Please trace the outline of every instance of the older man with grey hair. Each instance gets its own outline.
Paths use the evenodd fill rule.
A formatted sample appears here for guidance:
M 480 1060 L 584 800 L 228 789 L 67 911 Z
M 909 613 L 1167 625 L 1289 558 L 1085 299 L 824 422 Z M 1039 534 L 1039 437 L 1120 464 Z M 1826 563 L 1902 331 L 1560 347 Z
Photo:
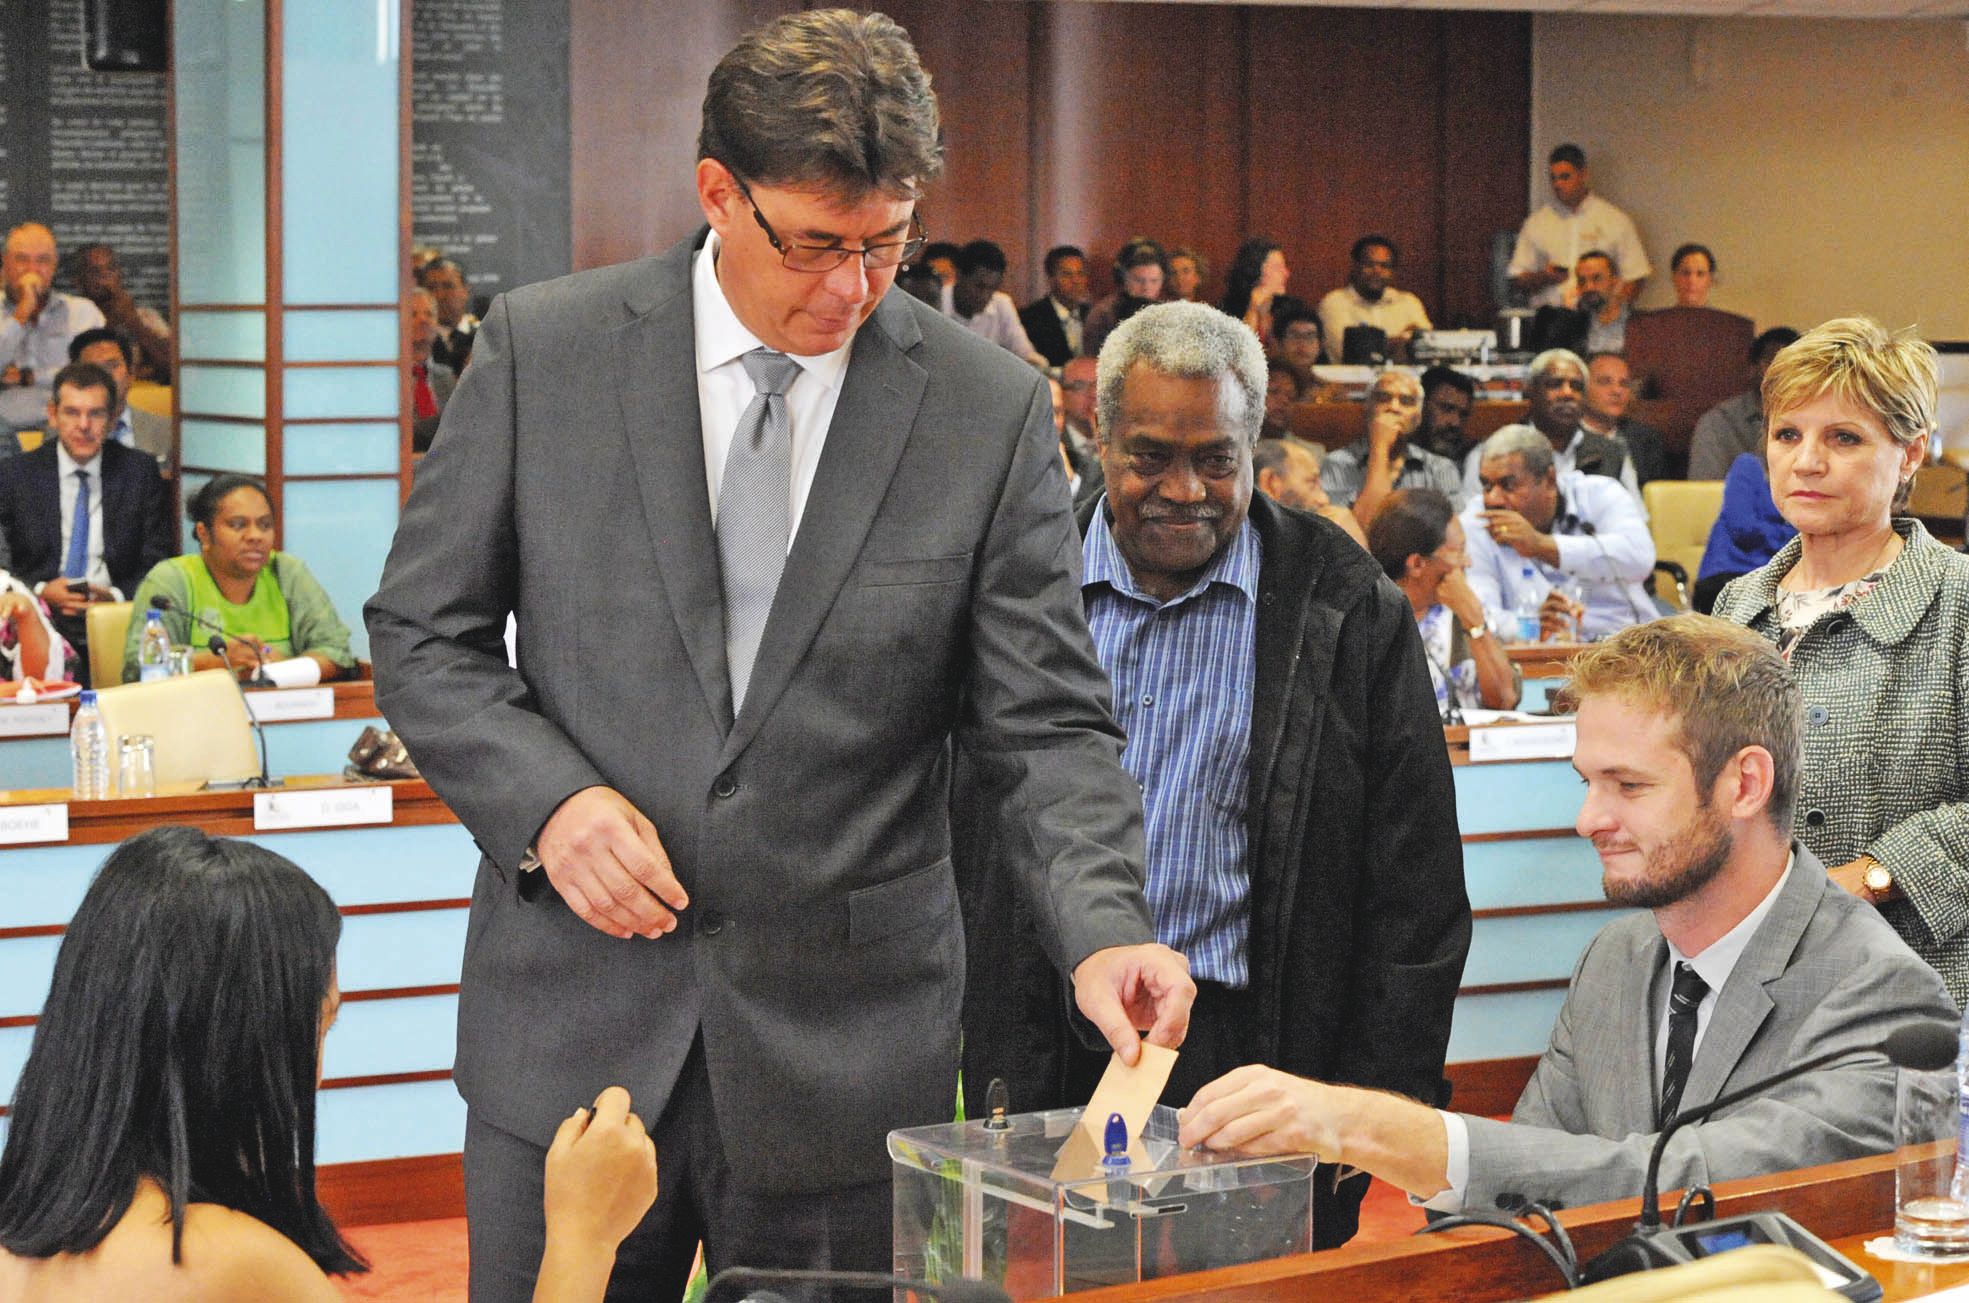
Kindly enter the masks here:
M 1560 473 L 1575 471 L 1617 479 L 1640 505 L 1640 490 L 1629 449 L 1619 436 L 1602 436 L 1583 426 L 1588 369 L 1585 361 L 1569 349 L 1547 349 L 1533 358 L 1529 367 L 1526 394 L 1530 409 L 1526 423 L 1503 427 L 1514 430 L 1533 430 L 1547 440 Z M 1466 501 L 1482 496 L 1478 479 L 1481 451 L 1474 448 L 1465 460 L 1463 490 Z
M 1121 762 L 1143 787 L 1149 895 L 1159 939 L 1187 953 L 1199 989 L 1189 1035 L 1163 1098 L 1176 1106 L 1231 1066 L 1252 1061 L 1439 1101 L 1451 1009 L 1471 934 L 1453 793 L 1426 661 L 1408 604 L 1364 551 L 1331 522 L 1253 494 L 1253 448 L 1263 409 L 1265 362 L 1256 337 L 1244 324 L 1200 303 L 1150 306 L 1115 329 L 1099 356 L 1096 430 L 1108 493 L 1083 509 L 1083 602 L 1127 742 Z M 1084 1103 L 1105 1061 L 1071 1039 L 1028 938 L 1004 938 L 1010 883 L 966 897 L 972 965 L 1040 977 L 1036 990 L 1003 980 L 966 1002 L 964 1078 L 978 1096 L 992 1076 L 1007 1078 L 1020 1109 Z M 1327 1170 L 1316 1181 L 1315 1244 L 1328 1248 L 1352 1236 L 1364 1183 Z M 991 874 L 992 848 L 959 839 L 959 855 Z
M 1528 426 L 1506 426 L 1476 449 L 1482 497 L 1463 513 L 1469 582 L 1489 613 L 1491 625 L 1515 641 L 1593 639 L 1654 618 L 1660 613 L 1641 584 L 1653 570 L 1655 551 L 1652 536 L 1634 498 L 1612 478 L 1560 469 L 1548 440 Z
M 1459 508 L 1465 498 L 1460 472 L 1453 461 L 1411 442 L 1422 421 L 1423 391 L 1419 377 L 1410 371 L 1388 370 L 1376 377 L 1365 405 L 1363 435 L 1352 444 L 1333 452 L 1322 466 L 1321 481 L 1334 503 L 1350 507 L 1364 526 L 1370 523 L 1386 497 L 1396 489 L 1429 488 L 1442 492 Z

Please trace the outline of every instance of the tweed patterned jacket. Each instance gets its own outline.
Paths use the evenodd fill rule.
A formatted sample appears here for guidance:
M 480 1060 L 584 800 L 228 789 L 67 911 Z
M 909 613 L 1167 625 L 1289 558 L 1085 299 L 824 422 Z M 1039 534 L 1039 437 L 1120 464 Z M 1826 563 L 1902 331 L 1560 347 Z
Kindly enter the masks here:
M 1905 547 L 1877 587 L 1848 608 L 1822 616 L 1798 641 L 1790 660 L 1805 701 L 1804 762 L 1794 835 L 1830 867 L 1868 853 L 1888 868 L 1904 897 L 1881 905 L 1882 916 L 1943 978 L 1958 1008 L 1969 1002 L 1969 676 L 1969 558 L 1934 540 L 1917 521 L 1896 519 Z M 1774 605 L 1779 581 L 1800 558 L 1801 542 L 1794 537 L 1767 565 L 1728 584 L 1716 602 L 1715 614 L 1776 639 L 1780 631 Z

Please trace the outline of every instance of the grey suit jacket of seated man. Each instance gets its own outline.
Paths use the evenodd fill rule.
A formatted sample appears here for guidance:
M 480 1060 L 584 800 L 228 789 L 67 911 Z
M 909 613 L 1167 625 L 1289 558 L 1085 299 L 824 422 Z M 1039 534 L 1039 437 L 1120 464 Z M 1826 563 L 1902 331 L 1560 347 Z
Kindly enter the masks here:
M 1721 990 L 1685 1086 L 1683 1111 L 1817 1055 L 1850 1045 L 1854 1056 L 1781 1085 L 1674 1134 L 1661 1165 L 1662 1190 L 1769 1173 L 1883 1152 L 1893 1147 L 1896 1071 L 1873 1046 L 1906 1021 L 1931 1019 L 1953 1028 L 1959 1016 L 1938 975 L 1907 948 L 1872 906 L 1831 884 L 1820 861 L 1796 844 L 1791 876 Z M 1638 1195 L 1656 1134 L 1655 1012 L 1665 1004 L 1666 945 L 1650 913 L 1640 912 L 1607 925 L 1582 955 L 1547 1048 L 1508 1123 L 1471 1117 L 1465 1206 L 1492 1208 L 1498 1195 L 1514 1193 L 1572 1206 Z

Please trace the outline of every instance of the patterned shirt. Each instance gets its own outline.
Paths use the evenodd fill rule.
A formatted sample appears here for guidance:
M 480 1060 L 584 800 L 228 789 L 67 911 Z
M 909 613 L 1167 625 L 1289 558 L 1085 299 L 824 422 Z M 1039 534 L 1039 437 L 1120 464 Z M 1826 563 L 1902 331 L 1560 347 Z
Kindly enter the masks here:
M 67 350 L 72 337 L 86 330 L 101 327 L 106 323 L 100 310 L 90 299 L 54 291 L 36 319 L 25 325 L 13 319 L 13 301 L 0 296 L 0 368 L 10 364 L 34 375 L 33 383 L 0 389 L 0 432 L 43 428 L 47 424 L 46 407 L 51 397 L 51 381 L 68 360 Z M 0 458 L 11 455 L 17 445 L 13 440 L 0 440 Z
M 1467 500 L 1466 486 L 1455 462 L 1425 448 L 1418 443 L 1408 442 L 1403 465 L 1394 482 L 1395 489 L 1427 488 L 1437 490 L 1449 498 L 1453 509 L 1460 511 Z M 1365 482 L 1371 449 L 1370 441 L 1364 437 L 1351 444 L 1329 452 L 1322 462 L 1320 473 L 1322 486 L 1335 506 L 1350 506 L 1357 500 Z
M 1249 982 L 1250 875 L 1247 860 L 1248 757 L 1255 664 L 1255 614 L 1262 546 L 1248 519 L 1190 590 L 1162 604 L 1139 589 L 1113 538 L 1104 503 L 1090 524 L 1083 547 L 1083 598 L 1098 657 L 1114 685 L 1115 716 L 1128 738 L 1121 762 L 1143 787 L 1147 851 L 1147 896 L 1156 920 L 1158 939 L 1188 956 L 1193 976 L 1241 989 Z

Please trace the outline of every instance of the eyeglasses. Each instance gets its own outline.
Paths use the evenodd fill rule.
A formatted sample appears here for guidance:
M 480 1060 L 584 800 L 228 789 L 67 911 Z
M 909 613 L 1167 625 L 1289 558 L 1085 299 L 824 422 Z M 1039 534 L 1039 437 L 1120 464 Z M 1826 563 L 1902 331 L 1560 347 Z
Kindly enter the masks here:
M 860 256 L 866 269 L 885 269 L 908 261 L 919 254 L 928 242 L 927 230 L 919 214 L 912 212 L 910 237 L 903 241 L 862 246 L 858 249 L 842 245 L 790 245 L 782 241 L 764 216 L 744 181 L 733 172 L 733 179 L 753 211 L 755 221 L 788 269 L 805 273 L 824 273 L 839 267 L 852 256 Z

